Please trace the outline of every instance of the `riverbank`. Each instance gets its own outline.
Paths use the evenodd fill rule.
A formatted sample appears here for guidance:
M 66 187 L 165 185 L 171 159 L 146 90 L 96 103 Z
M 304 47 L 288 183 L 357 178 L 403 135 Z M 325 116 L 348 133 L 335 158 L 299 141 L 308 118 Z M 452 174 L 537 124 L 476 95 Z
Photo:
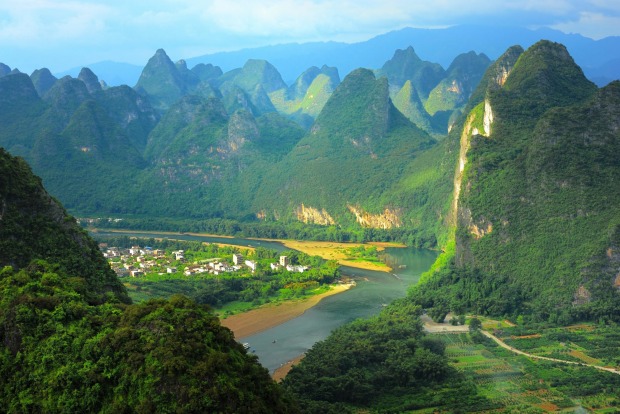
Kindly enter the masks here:
M 280 367 L 275 370 L 272 375 L 272 379 L 278 382 L 282 381 L 286 376 L 292 368 L 294 366 L 298 364 L 305 356 L 305 354 L 302 354 L 291 360 L 287 362 Z
M 351 282 L 350 284 L 339 284 L 332 286 L 329 291 L 301 300 L 288 301 L 277 304 L 270 304 L 240 314 L 232 315 L 221 321 L 222 325 L 232 330 L 237 340 L 250 336 L 284 323 L 301 315 L 307 310 L 319 303 L 323 298 L 343 292 L 354 286 Z

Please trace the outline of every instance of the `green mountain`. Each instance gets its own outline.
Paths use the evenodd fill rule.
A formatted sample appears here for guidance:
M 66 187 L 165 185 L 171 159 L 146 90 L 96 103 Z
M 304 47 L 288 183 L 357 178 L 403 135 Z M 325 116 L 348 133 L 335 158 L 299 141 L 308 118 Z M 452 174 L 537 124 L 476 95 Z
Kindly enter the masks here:
M 488 85 L 484 99 L 471 110 L 461 132 L 462 177 L 457 176 L 460 190 L 456 196 L 456 249 L 452 266 L 429 279 L 416 295 L 425 306 L 496 315 L 525 315 L 533 320 L 546 320 L 565 324 L 578 319 L 616 319 L 619 304 L 617 269 L 620 263 L 617 253 L 620 231 L 620 216 L 615 206 L 620 199 L 617 183 L 620 173 L 614 156 L 620 148 L 617 121 L 620 110 L 620 84 L 615 82 L 600 90 L 588 81 L 562 45 L 541 41 L 519 55 L 519 48 L 510 49 L 485 75 Z
M 271 93 L 270 98 L 276 109 L 280 112 L 288 115 L 302 126 L 309 128 L 323 108 L 325 104 L 340 82 L 340 79 L 336 68 L 330 67 L 324 65 L 322 68 L 312 67 L 303 72 L 288 89 L 281 89 Z
M 129 302 L 125 289 L 100 253 L 97 245 L 66 212 L 62 206 L 45 191 L 39 178 L 33 175 L 29 167 L 24 160 L 12 156 L 0 147 L 0 204 L 1 208 L 0 223 L 0 267 L 9 266 L 16 270 L 28 267 L 33 261 L 43 260 L 56 264 L 58 271 L 76 279 L 74 287 L 81 289 L 85 298 L 90 302 L 97 303 L 106 300 L 106 295 L 111 294 L 119 300 Z
M 34 176 L 23 159 L 13 157 L 0 148 L 0 368 L 0 399 L 6 412 L 175 412 L 297 413 L 295 403 L 286 399 L 281 390 L 253 355 L 248 355 L 242 345 L 235 341 L 231 331 L 223 327 L 209 309 L 181 296 L 131 305 L 125 289 L 107 263 L 96 244 L 43 188 L 40 179 Z
M 319 115 L 311 130 L 279 164 L 275 166 L 263 180 L 263 184 L 257 193 L 254 204 L 257 212 L 272 219 L 295 220 L 324 225 L 351 225 L 356 222 L 365 227 L 382 228 L 398 228 L 411 219 L 409 206 L 403 201 L 406 197 L 395 198 L 387 197 L 386 192 L 400 176 L 407 175 L 412 168 L 413 160 L 426 149 L 433 146 L 435 142 L 432 138 L 409 122 L 393 105 L 389 97 L 387 79 L 376 79 L 371 71 L 360 69 L 347 76 L 334 92 Z
M 148 100 L 146 100 L 130 87 L 124 85 L 105 89 L 98 92 L 93 95 L 94 100 L 105 110 L 107 114 L 126 134 L 129 141 L 141 155 L 146 145 L 149 134 L 157 124 L 160 118 L 157 112 L 153 109 Z
M 376 71 L 377 77 L 386 76 L 393 91 L 398 91 L 404 86 L 407 81 L 410 81 L 414 89 L 419 95 L 420 100 L 425 101 L 428 97 L 431 91 L 447 74 L 440 64 L 424 61 L 418 57 L 413 48 L 410 46 L 404 50 L 400 49 L 396 50 L 393 57 L 384 64 L 382 68 Z
M 75 112 L 83 103 L 91 98 L 90 94 L 87 89 L 85 83 L 77 79 L 66 76 L 57 81 L 47 93 L 43 96 L 43 100 L 50 106 L 48 118 L 50 124 L 54 124 L 55 129 L 60 130 L 66 126 Z
M 0 126 L 0 145 L 14 154 L 24 155 L 28 154 L 36 138 L 45 125 L 37 120 L 45 113 L 46 106 L 39 96 L 30 78 L 24 74 L 10 74 L 0 78 Z
M 468 53 L 457 56 L 452 63 L 446 72 L 445 78 L 429 92 L 428 98 L 425 102 L 425 108 L 429 114 L 434 115 L 440 111 L 451 111 L 461 108 L 467 103 L 470 96 L 479 83 L 486 70 L 491 63 L 490 59 L 484 54 L 477 54 L 473 51 Z
M 41 100 L 38 95 L 31 80 L 23 74 L 3 76 L 0 89 L 7 93 L 2 95 L 5 99 L 0 102 L 0 111 L 6 118 L 0 133 L 0 145 L 14 153 L 24 156 L 43 177 L 53 193 L 62 195 L 64 201 L 72 208 L 84 211 L 94 211 L 103 208 L 118 212 L 126 210 L 127 200 L 133 196 L 126 188 L 138 171 L 146 166 L 141 154 L 146 142 L 146 137 L 157 120 L 156 114 L 147 102 L 128 87 L 120 87 L 97 91 L 91 96 L 81 80 L 66 77 L 57 81 Z
M 428 132 L 432 131 L 432 117 L 427 113 L 425 108 L 410 80 L 407 80 L 403 86 L 393 98 L 394 106 L 413 123 L 422 129 Z
M 320 69 L 315 66 L 311 67 L 302 73 L 288 89 L 287 95 L 289 99 L 295 100 L 304 98 L 312 84 L 319 75 L 324 75 L 328 77 L 333 88 L 335 88 L 340 82 L 340 80 L 337 68 L 325 66 L 324 64 Z
M 188 92 L 187 73 L 188 71 L 184 63 L 176 65 L 172 62 L 163 49 L 158 49 L 154 56 L 150 58 L 134 88 L 139 93 L 147 95 L 153 107 L 162 112 Z
M 279 90 L 285 90 L 287 87 L 276 68 L 267 61 L 261 60 L 249 59 L 242 68 L 235 69 L 224 74 L 212 82 L 221 90 L 228 112 L 231 113 L 238 109 L 244 109 L 250 111 L 256 116 L 271 112 L 277 112 L 269 96 L 273 92 Z
M 241 88 L 245 91 L 251 93 L 259 85 L 268 93 L 287 87 L 277 69 L 267 61 L 255 59 L 249 59 L 242 68 L 228 72 L 222 75 L 217 81 L 221 84 L 227 82 L 233 83 Z

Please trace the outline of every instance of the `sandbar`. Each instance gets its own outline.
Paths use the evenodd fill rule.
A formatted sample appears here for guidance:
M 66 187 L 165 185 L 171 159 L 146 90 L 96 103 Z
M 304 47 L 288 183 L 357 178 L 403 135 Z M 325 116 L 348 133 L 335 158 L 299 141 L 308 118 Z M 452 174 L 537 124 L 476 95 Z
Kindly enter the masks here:
M 329 291 L 310 297 L 306 299 L 282 302 L 278 304 L 270 304 L 240 314 L 232 315 L 220 321 L 222 325 L 232 330 L 237 340 L 253 335 L 281 324 L 297 317 L 303 314 L 307 310 L 319 303 L 323 298 L 346 291 L 355 284 L 337 284 L 332 286 Z
M 371 244 L 376 246 L 378 251 L 384 250 L 385 247 L 405 247 L 404 245 L 395 243 L 370 243 L 366 244 L 360 243 L 329 242 L 323 241 L 310 241 L 288 240 L 277 240 L 287 247 L 291 249 L 297 250 L 312 256 L 319 256 L 327 260 L 337 260 L 340 265 L 348 266 L 358 268 L 377 271 L 389 272 L 393 269 L 382 263 L 379 264 L 367 261 L 349 260 L 345 250 L 355 247 Z

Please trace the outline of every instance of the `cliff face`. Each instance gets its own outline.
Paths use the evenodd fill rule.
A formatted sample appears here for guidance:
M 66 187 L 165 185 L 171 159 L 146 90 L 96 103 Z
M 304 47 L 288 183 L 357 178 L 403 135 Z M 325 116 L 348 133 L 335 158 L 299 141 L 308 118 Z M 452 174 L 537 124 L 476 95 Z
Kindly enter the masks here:
M 305 223 L 324 225 L 332 225 L 336 224 L 335 220 L 331 216 L 324 208 L 320 210 L 316 208 L 308 206 L 307 208 L 303 203 L 296 209 L 296 215 L 298 220 Z
M 347 207 L 351 213 L 355 215 L 357 223 L 363 227 L 381 229 L 387 229 L 398 228 L 402 226 L 402 210 L 396 209 L 385 208 L 382 214 L 373 214 L 363 211 L 359 206 L 348 205 Z

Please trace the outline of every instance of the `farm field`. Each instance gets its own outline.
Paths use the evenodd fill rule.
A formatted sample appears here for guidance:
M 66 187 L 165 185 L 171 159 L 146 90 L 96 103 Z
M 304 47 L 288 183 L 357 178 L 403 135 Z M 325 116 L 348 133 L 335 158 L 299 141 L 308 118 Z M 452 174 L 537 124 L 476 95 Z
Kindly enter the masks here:
M 468 412 L 496 413 L 592 412 L 597 413 L 620 412 L 620 375 L 596 370 L 588 367 L 534 359 L 512 353 L 482 335 L 471 335 L 467 333 L 439 333 L 430 335 L 446 344 L 446 354 L 451 364 L 474 383 L 479 397 L 483 397 L 486 402 L 483 407 L 472 406 L 467 408 Z M 616 327 L 592 325 L 578 325 L 562 328 L 541 328 L 537 330 L 515 326 L 508 322 L 484 321 L 482 325 L 511 346 L 532 354 L 602 366 L 618 367 L 620 348 L 620 328 Z

